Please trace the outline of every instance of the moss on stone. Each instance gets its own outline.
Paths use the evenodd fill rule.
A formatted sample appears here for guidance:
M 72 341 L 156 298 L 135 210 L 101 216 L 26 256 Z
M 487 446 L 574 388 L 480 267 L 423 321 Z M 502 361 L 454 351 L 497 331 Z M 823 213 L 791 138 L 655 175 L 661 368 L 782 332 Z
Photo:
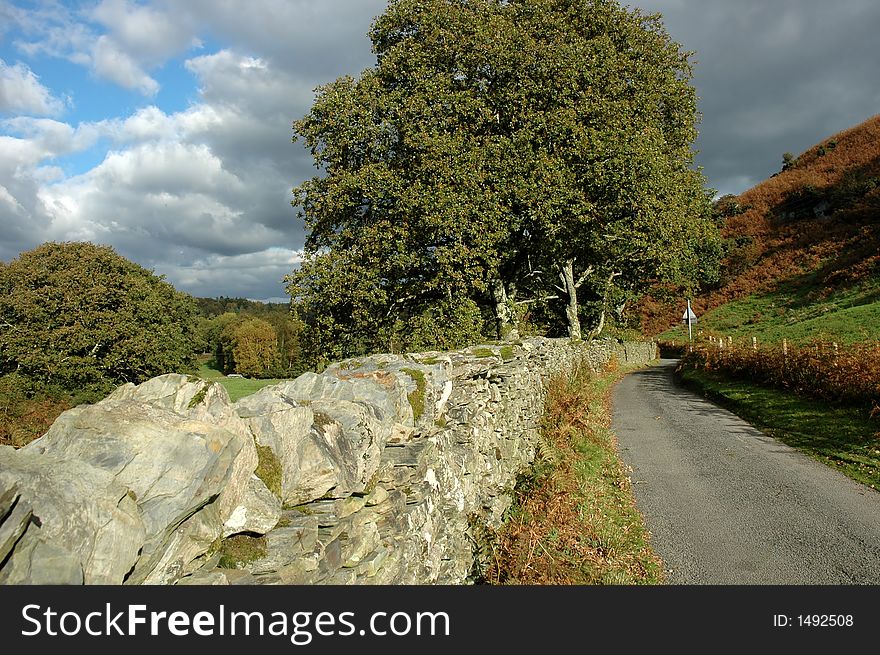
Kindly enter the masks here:
M 192 409 L 196 407 L 202 403 L 205 399 L 208 391 L 212 383 L 207 381 L 199 380 L 199 381 L 204 383 L 204 385 L 193 397 L 188 404 L 188 408 Z
M 243 568 L 248 564 L 266 556 L 268 552 L 267 539 L 263 536 L 258 536 L 247 534 L 238 534 L 225 539 L 220 543 L 219 550 L 220 555 L 219 568 L 237 569 Z
M 307 504 L 293 505 L 285 504 L 282 506 L 282 510 L 287 511 L 296 511 L 304 515 L 308 516 L 313 515 L 317 512 Z
M 514 359 L 515 355 L 513 346 L 509 345 L 506 345 L 500 348 L 500 354 L 503 360 L 508 361 Z
M 280 499 L 282 495 L 282 467 L 280 462 L 271 447 L 267 446 L 262 446 L 255 441 L 258 457 L 258 465 L 255 471 L 255 475 L 263 481 L 266 486 L 274 495 Z
M 423 416 L 425 407 L 425 399 L 426 381 L 424 373 L 420 370 L 407 368 L 400 371 L 410 376 L 416 384 L 416 389 L 412 392 L 408 393 L 407 397 L 413 411 L 413 417 L 416 422 Z
M 493 358 L 497 356 L 496 352 L 490 348 L 486 347 L 478 347 L 471 350 L 471 353 L 475 356 L 479 358 Z
M 313 417 L 313 421 L 316 426 L 323 428 L 336 422 L 328 415 L 324 413 L 320 412 L 314 412 Z

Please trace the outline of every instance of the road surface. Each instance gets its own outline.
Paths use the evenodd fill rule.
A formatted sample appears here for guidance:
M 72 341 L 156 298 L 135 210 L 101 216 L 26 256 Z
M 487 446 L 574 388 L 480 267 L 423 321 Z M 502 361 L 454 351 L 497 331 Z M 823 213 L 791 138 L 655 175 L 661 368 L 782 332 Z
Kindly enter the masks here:
M 621 457 L 629 467 L 637 505 L 644 516 L 653 547 L 665 563 L 669 584 L 816 584 L 880 584 L 880 494 L 770 438 L 726 410 L 676 385 L 672 375 L 677 360 L 661 360 L 659 364 L 630 374 L 619 383 L 614 392 L 613 428 L 618 438 Z

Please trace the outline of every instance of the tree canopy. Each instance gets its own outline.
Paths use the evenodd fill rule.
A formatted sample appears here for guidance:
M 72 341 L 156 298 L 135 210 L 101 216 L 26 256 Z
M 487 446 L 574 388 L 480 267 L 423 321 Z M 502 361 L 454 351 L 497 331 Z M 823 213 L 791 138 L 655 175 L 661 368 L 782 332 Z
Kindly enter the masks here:
M 47 243 L 21 255 L 0 269 L 0 374 L 16 373 L 37 384 L 77 393 L 90 391 L 100 394 L 123 382 L 140 382 L 159 374 L 192 370 L 195 364 L 195 304 L 192 298 L 178 291 L 161 277 L 117 254 L 112 248 L 88 243 Z
M 394 328 L 444 303 L 448 311 L 469 302 L 488 309 L 500 333 L 510 325 L 517 303 L 549 302 L 571 336 L 580 337 L 581 298 L 598 319 L 612 300 L 618 305 L 658 281 L 692 286 L 712 275 L 718 259 L 718 237 L 702 175 L 692 167 L 697 116 L 689 56 L 667 35 L 659 18 L 624 8 L 612 0 L 392 0 L 370 32 L 377 64 L 357 78 L 343 77 L 320 88 L 310 113 L 293 126 L 312 153 L 320 173 L 293 190 L 308 231 L 305 260 L 289 278 L 289 291 L 321 341 L 343 356 L 393 344 Z

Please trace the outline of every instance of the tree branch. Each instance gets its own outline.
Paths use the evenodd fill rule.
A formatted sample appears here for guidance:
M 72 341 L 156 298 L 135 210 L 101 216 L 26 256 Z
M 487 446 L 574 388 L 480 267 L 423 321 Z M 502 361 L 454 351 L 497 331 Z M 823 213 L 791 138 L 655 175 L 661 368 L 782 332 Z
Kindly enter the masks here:
M 578 279 L 575 285 L 575 289 L 580 288 L 587 278 L 594 271 L 594 267 L 591 265 L 587 267 L 587 268 Z
M 550 296 L 545 296 L 528 300 L 518 301 L 513 304 L 517 305 L 524 305 L 556 299 L 560 299 L 559 295 L 548 295 Z

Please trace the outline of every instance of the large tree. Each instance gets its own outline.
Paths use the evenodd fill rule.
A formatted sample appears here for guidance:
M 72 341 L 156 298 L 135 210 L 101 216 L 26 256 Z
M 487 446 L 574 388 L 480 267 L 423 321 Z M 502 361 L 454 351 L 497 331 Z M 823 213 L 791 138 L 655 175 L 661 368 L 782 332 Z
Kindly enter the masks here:
M 382 346 L 395 325 L 440 304 L 469 299 L 493 307 L 499 332 L 507 330 L 515 303 L 544 298 L 564 309 L 570 336 L 580 337 L 579 292 L 605 307 L 614 293 L 637 293 L 656 281 L 690 282 L 696 279 L 695 248 L 715 240 L 702 176 L 691 168 L 697 114 L 688 56 L 668 37 L 659 20 L 623 8 L 611 0 L 393 0 L 370 32 L 378 62 L 357 79 L 343 78 L 321 88 L 311 112 L 293 126 L 312 152 L 321 174 L 294 189 L 308 230 L 305 262 L 290 278 L 290 292 L 328 341 L 344 345 L 342 355 Z
M 122 382 L 138 382 L 167 372 L 185 372 L 195 367 L 195 329 L 196 307 L 192 298 L 176 290 L 161 277 L 117 254 L 112 248 L 88 243 L 47 243 L 21 255 L 0 270 L 0 374 L 16 373 L 39 385 L 47 385 L 70 393 L 92 392 L 101 393 Z

